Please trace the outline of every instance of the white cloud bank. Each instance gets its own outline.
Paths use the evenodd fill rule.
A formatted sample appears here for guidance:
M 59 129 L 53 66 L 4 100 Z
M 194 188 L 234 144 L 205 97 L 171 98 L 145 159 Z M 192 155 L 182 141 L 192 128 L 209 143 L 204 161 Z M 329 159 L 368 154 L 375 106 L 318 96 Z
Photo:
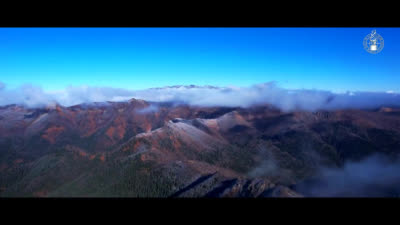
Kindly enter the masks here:
M 64 106 L 70 106 L 83 103 L 113 101 L 124 101 L 134 98 L 158 102 L 178 102 L 201 106 L 211 106 L 246 107 L 254 105 L 268 103 L 285 111 L 300 110 L 312 111 L 322 109 L 329 110 L 355 108 L 373 108 L 383 106 L 400 106 L 400 94 L 392 92 L 361 92 L 333 93 L 329 91 L 317 90 L 290 90 L 279 87 L 273 82 L 255 85 L 248 87 L 232 87 L 218 88 L 191 86 L 180 86 L 161 88 L 157 88 L 142 90 L 132 90 L 104 87 L 76 86 L 70 86 L 63 90 L 58 91 L 48 92 L 37 86 L 29 85 L 24 85 L 15 89 L 7 89 L 5 84 L 0 82 L 0 105 L 21 104 L 30 107 L 39 107 L 54 103 L 58 103 Z

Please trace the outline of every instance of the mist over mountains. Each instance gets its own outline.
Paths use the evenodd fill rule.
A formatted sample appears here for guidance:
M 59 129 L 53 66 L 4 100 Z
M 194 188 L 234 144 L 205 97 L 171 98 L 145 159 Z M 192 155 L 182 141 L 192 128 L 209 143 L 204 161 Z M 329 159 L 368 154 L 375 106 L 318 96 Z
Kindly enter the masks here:
M 400 95 L 392 92 L 385 93 L 359 92 L 336 93 L 320 90 L 287 90 L 271 82 L 245 87 L 185 86 L 179 85 L 141 90 L 130 90 L 104 87 L 70 86 L 63 90 L 50 92 L 33 85 L 25 85 L 15 89 L 7 89 L 6 84 L 0 83 L 0 196 L 24 196 L 43 197 L 50 196 L 165 197 L 365 197 L 400 196 L 399 172 L 400 132 Z
M 15 104 L 20 104 L 29 107 L 43 107 L 52 104 L 59 104 L 63 106 L 71 106 L 84 103 L 101 102 L 105 102 L 109 101 L 114 102 L 126 101 L 132 98 L 140 99 L 153 102 L 177 102 L 196 106 L 211 107 L 215 106 L 226 107 L 248 107 L 265 104 L 269 104 L 282 110 L 287 112 L 299 110 L 309 111 L 324 110 L 357 109 L 368 109 L 386 106 L 391 106 L 395 107 L 400 106 L 400 94 L 392 92 L 357 92 L 335 93 L 329 91 L 300 89 L 296 90 L 285 89 L 278 86 L 273 82 L 259 84 L 248 87 L 222 87 L 189 85 L 187 86 L 179 85 L 160 88 L 153 88 L 142 90 L 130 90 L 117 88 L 103 87 L 79 86 L 69 86 L 63 90 L 55 91 L 45 91 L 40 87 L 32 85 L 24 85 L 14 89 L 7 89 L 6 85 L 0 82 L 0 106 Z
M 400 164 L 398 158 L 381 154 L 373 154 L 359 161 L 347 161 L 344 166 L 340 168 L 320 168 L 318 179 L 313 179 L 302 183 L 297 186 L 296 190 L 303 193 L 308 196 L 317 197 L 382 197 L 382 193 L 386 193 L 386 196 L 400 197 Z

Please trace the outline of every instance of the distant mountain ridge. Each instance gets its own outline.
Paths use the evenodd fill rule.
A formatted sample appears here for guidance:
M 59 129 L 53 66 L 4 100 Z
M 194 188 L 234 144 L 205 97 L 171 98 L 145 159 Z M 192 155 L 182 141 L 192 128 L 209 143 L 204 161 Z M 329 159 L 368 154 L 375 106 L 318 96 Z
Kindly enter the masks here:
M 191 84 L 193 85 L 176 85 L 160 87 L 153 88 L 149 88 L 150 90 L 155 89 L 155 90 L 164 89 L 172 89 L 176 88 L 175 89 L 179 88 L 186 89 L 200 88 L 217 89 L 221 89 L 220 87 L 209 85 L 205 85 L 201 86 L 199 85 L 195 85 Z

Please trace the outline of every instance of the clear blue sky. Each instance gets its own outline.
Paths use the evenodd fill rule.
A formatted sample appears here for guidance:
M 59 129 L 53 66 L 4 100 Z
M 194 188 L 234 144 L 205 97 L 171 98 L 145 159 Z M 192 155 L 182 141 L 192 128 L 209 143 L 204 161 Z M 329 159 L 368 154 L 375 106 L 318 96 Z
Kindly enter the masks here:
M 375 55 L 366 52 L 363 48 L 363 38 L 371 32 L 372 28 L 0 28 L 0 80 L 10 88 L 28 83 L 39 85 L 46 90 L 62 89 L 69 85 L 105 86 L 135 89 L 183 84 L 229 86 L 227 85 L 244 86 L 271 81 L 276 81 L 280 86 L 288 88 L 312 88 L 336 91 L 385 91 L 389 90 L 400 91 L 400 28 L 376 28 L 377 32 L 384 38 L 385 44 L 383 51 Z

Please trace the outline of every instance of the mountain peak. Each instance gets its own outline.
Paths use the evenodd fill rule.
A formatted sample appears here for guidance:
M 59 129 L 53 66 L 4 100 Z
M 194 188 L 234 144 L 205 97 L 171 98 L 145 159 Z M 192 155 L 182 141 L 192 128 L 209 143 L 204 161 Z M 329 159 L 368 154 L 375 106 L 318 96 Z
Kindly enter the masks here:
M 146 103 L 146 101 L 141 99 L 132 98 L 127 102 L 132 103 Z

